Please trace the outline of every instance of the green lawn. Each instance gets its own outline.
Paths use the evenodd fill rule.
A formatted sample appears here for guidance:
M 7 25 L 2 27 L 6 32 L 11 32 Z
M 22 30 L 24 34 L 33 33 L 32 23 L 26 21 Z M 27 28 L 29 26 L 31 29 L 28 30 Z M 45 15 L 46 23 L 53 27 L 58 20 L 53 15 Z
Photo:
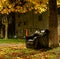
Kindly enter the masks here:
M 25 39 L 5 39 L 7 40 L 3 39 L 0 39 L 0 44 L 3 43 L 19 43 L 17 44 L 21 43 L 25 43 Z

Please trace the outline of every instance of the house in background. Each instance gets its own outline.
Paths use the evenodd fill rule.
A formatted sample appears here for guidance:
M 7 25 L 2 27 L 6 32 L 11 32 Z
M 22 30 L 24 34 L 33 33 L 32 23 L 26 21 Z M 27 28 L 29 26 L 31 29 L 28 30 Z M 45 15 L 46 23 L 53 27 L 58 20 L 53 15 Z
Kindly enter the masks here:
M 29 35 L 33 34 L 36 30 L 43 29 L 49 29 L 49 12 L 48 11 L 44 12 L 41 14 L 37 13 L 39 14 L 35 14 L 34 11 L 31 11 L 23 14 L 21 13 L 10 13 L 8 19 L 9 23 L 8 27 L 9 25 L 8 30 L 8 37 L 12 37 L 16 35 L 18 38 L 24 38 L 24 37 L 26 34 L 26 28 L 28 31 L 28 35 Z M 3 24 L 1 22 L 2 18 L 0 14 L 0 38 L 3 34 L 3 38 L 5 33 L 5 28 Z M 60 8 L 58 8 L 58 34 L 60 38 Z
M 16 24 L 16 29 L 15 27 L 16 31 L 17 35 L 18 33 L 18 37 L 22 37 L 26 35 L 26 28 L 28 31 L 28 35 L 29 35 L 33 34 L 36 30 L 43 29 L 47 29 L 48 27 L 48 23 L 49 19 L 48 21 L 48 16 L 46 12 L 41 14 L 36 14 L 32 11 L 30 12 L 29 12 L 22 14 L 17 13 L 16 16 L 15 20 L 16 19 L 15 23 L 16 22 L 15 26 Z
M 16 25 L 15 23 L 16 27 L 16 32 L 18 35 L 18 37 L 22 37 L 26 35 L 26 32 L 25 34 L 26 30 L 27 29 L 28 29 L 28 33 L 29 35 L 33 34 L 36 30 L 43 29 L 49 29 L 49 12 L 47 11 L 41 14 L 36 14 L 32 11 L 30 12 L 28 12 L 24 14 L 18 14 L 17 12 L 16 17 Z M 60 37 L 60 7 L 56 10 L 58 10 L 58 16 L 57 14 L 58 18 L 58 37 Z

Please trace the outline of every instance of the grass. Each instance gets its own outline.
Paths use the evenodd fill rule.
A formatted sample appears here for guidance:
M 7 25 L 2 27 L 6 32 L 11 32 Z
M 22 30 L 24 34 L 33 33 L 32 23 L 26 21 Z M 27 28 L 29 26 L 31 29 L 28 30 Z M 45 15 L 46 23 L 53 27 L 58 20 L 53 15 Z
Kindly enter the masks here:
M 42 50 L 38 50 L 30 49 L 25 48 L 24 44 L 23 46 L 15 46 L 11 47 L 13 46 L 3 47 L 5 48 L 0 47 L 0 59 L 2 59 L 4 56 L 4 59 L 19 59 L 17 58 L 24 59 L 46 59 L 44 58 L 49 59 L 58 59 L 57 56 L 59 55 L 60 51 L 60 47 L 55 48 L 45 51 L 44 52 L 44 48 L 42 52 Z M 4 40 L 6 39 L 0 39 L 0 44 L 8 43 L 12 44 L 13 43 L 21 44 L 25 43 L 25 39 L 10 39 Z
M 17 44 L 21 43 L 25 43 L 25 39 L 5 39 L 7 40 L 3 39 L 0 39 L 0 44 L 5 43 L 11 43 L 9 44 L 14 43 L 19 43 Z
M 59 55 L 60 51 L 60 47 L 59 47 L 45 51 L 44 52 L 44 48 L 42 52 L 42 50 L 37 50 L 24 48 L 26 47 L 23 43 L 25 43 L 25 39 L 10 39 L 4 40 L 6 39 L 0 39 L 0 44 L 8 43 L 12 44 L 11 43 L 23 44 L 21 47 L 21 45 L 17 46 L 12 46 L 4 47 L 0 47 L 0 59 L 4 59 L 2 58 L 7 59 L 58 59 L 57 56 Z

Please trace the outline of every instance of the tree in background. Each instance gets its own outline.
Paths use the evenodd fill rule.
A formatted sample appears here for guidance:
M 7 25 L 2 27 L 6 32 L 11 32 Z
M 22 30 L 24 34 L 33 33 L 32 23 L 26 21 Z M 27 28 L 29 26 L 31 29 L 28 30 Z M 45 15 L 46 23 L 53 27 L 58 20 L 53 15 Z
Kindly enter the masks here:
M 4 17 L 2 17 L 2 24 L 6 25 L 5 26 L 5 39 L 9 38 L 8 37 L 7 32 L 8 34 L 8 25 L 9 23 L 7 17 L 9 14 L 9 13 L 14 12 L 25 13 L 29 11 L 34 10 L 36 14 L 37 13 L 39 12 L 40 13 L 47 9 L 45 2 L 46 4 L 46 2 L 42 0 L 43 1 L 37 0 L 39 1 L 35 0 L 0 0 L 0 13 L 4 15 Z
M 41 13 L 49 9 L 49 30 L 50 30 L 49 40 L 51 41 L 50 46 L 54 46 L 55 47 L 58 46 L 58 30 L 57 27 L 58 27 L 58 22 L 57 22 L 57 3 L 56 3 L 57 1 L 56 0 L 0 0 L 0 12 L 1 14 L 9 15 L 9 13 L 11 13 L 11 12 L 19 12 L 19 13 L 25 13 L 29 11 L 34 10 L 35 11 L 35 13 Z M 8 29 L 8 26 L 7 25 L 8 25 L 8 19 L 7 19 L 7 16 L 5 16 L 5 18 L 4 19 L 2 19 L 2 21 L 4 20 L 4 23 L 3 24 L 5 24 L 5 28 L 6 28 L 6 30 L 5 30 L 5 39 L 9 38 L 7 37 L 7 29 Z M 48 8 L 47 4 L 49 4 L 49 8 Z M 58 0 L 58 2 L 60 2 L 60 0 Z M 56 41 L 54 42 L 54 41 Z M 5 19 L 5 20 L 4 19 Z
M 55 47 L 59 45 L 58 36 L 58 25 L 57 12 L 57 1 L 55 0 L 49 0 L 49 29 L 50 33 L 49 37 L 50 45 L 51 47 Z
M 33 4 L 27 1 L 23 0 L 0 0 L 0 13 L 4 15 L 2 18 L 2 23 L 5 27 L 5 39 L 9 38 L 8 37 L 8 33 L 7 35 L 8 31 L 8 25 L 9 23 L 8 18 L 7 18 L 10 13 L 13 12 L 26 13 L 28 10 L 31 11 L 31 9 L 34 9 L 32 8 Z
M 36 7 L 36 10 L 41 13 L 47 10 L 49 10 L 49 31 L 50 31 L 50 34 L 49 34 L 49 45 L 50 47 L 56 47 L 59 46 L 59 40 L 58 40 L 58 19 L 57 19 L 57 5 L 60 5 L 60 0 L 48 0 L 48 1 L 47 0 L 39 0 L 40 2 L 37 1 L 37 0 L 35 0 L 35 1 L 34 0 L 29 0 L 34 3 L 33 4 L 35 4 L 35 6 L 34 7 Z M 48 7 L 47 4 L 48 4 Z M 33 1 L 34 1 L 34 2 Z M 37 7 L 36 6 L 37 6 Z M 42 10 L 42 11 L 41 11 Z

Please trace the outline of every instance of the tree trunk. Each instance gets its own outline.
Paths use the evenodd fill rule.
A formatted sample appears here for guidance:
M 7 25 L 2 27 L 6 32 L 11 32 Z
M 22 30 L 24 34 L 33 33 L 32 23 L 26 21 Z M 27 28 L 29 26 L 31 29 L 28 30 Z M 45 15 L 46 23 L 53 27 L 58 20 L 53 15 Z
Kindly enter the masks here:
M 8 24 L 6 22 L 5 27 L 5 39 L 8 39 Z
M 2 18 L 2 23 L 5 27 L 5 39 L 8 39 L 8 22 L 7 15 L 4 15 L 3 20 Z
M 3 29 L 1 27 L 1 38 L 3 38 Z
M 50 33 L 49 36 L 49 45 L 51 48 L 59 46 L 58 35 L 58 25 L 57 12 L 57 1 L 55 0 L 49 0 L 49 29 Z

